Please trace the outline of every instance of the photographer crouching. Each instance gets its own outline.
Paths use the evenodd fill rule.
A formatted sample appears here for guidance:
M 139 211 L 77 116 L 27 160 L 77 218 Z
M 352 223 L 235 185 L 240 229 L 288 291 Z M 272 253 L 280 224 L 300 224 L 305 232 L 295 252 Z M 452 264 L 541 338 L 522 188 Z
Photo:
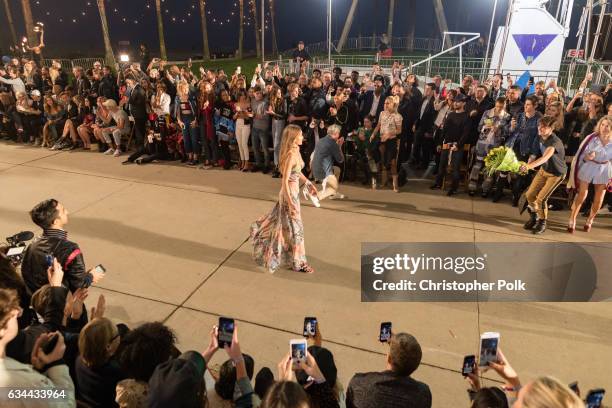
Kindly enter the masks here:
M 103 278 L 104 274 L 94 269 L 87 271 L 81 250 L 77 244 L 68 240 L 67 233 L 64 228 L 68 221 L 68 212 L 64 206 L 55 199 L 48 199 L 36 205 L 30 212 L 31 219 L 37 225 L 43 229 L 43 234 L 28 246 L 25 252 L 21 269 L 23 278 L 29 291 L 33 293 L 48 282 L 47 270 L 51 265 L 49 261 L 55 257 L 65 272 L 62 283 L 73 293 L 79 288 L 88 287 L 93 283 L 97 283 Z

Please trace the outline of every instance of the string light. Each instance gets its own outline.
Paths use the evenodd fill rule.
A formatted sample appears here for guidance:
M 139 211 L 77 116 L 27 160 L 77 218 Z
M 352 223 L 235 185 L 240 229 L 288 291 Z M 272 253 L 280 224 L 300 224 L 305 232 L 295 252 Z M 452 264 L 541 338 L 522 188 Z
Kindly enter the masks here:
M 207 8 L 206 13 L 210 18 L 209 23 L 215 24 L 220 26 L 229 25 L 234 18 L 238 18 L 239 12 L 239 3 L 233 0 L 231 9 L 224 9 L 220 11 Z M 57 10 L 41 10 L 40 13 L 48 17 L 53 17 L 55 14 L 56 21 L 63 23 L 65 19 L 75 24 L 82 22 L 90 15 L 95 14 L 86 10 L 75 10 L 75 15 L 66 15 L 66 10 L 61 10 L 65 13 L 59 16 Z M 178 18 L 171 15 L 180 11 L 170 9 L 171 2 L 161 1 L 164 5 L 163 12 L 170 17 L 170 22 L 176 24 L 185 24 L 190 22 L 194 15 L 189 9 L 195 10 L 199 7 L 197 0 L 193 0 L 187 11 L 180 13 L 186 17 Z M 121 23 L 128 23 L 131 21 L 135 24 L 146 18 L 145 13 L 140 13 L 136 16 L 122 11 L 117 1 L 112 1 L 112 14 L 119 17 L 118 21 Z M 243 24 L 249 27 L 253 22 L 252 11 L 248 8 L 244 13 Z M 155 7 L 147 0 L 145 6 L 144 12 L 155 11 Z M 87 8 L 97 8 L 96 2 L 88 1 L 86 3 Z M 255 0 L 248 0 L 246 7 L 253 6 Z M 42 0 L 36 0 L 34 4 L 41 7 Z M 265 19 L 265 26 L 267 30 L 269 19 Z M 108 4 L 112 0 L 106 0 Z M 266 15 L 270 15 L 269 11 Z

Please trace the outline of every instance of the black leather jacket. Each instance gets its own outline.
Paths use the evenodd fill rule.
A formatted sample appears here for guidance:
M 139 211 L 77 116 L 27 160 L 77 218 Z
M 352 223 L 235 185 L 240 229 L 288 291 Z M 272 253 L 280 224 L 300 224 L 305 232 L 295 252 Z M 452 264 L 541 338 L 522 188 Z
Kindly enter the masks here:
M 76 243 L 69 241 L 65 231 L 50 229 L 52 230 L 45 230 L 42 236 L 31 243 L 25 251 L 21 269 L 23 278 L 30 292 L 33 293 L 42 286 L 48 283 L 46 255 L 53 255 L 62 266 L 64 273 L 63 284 L 72 292 L 81 287 L 90 285 L 94 277 L 86 270 L 83 256 L 79 247 Z

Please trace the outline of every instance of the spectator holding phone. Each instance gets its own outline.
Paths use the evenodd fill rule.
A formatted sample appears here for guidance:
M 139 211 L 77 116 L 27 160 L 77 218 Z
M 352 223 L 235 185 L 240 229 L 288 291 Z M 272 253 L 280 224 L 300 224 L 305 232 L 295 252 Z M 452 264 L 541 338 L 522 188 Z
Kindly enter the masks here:
M 43 235 L 29 245 L 25 252 L 22 267 L 22 275 L 29 290 L 33 293 L 48 282 L 47 271 L 50 265 L 47 261 L 47 255 L 57 259 L 64 271 L 63 284 L 73 293 L 79 288 L 89 286 L 100 281 L 103 277 L 103 273 L 94 269 L 86 270 L 83 254 L 78 244 L 68 240 L 68 234 L 65 229 L 68 219 L 69 211 L 55 199 L 48 199 L 36 205 L 30 212 L 31 220 L 43 230 Z
M 31 356 L 31 365 L 21 363 L 6 355 L 6 346 L 18 335 L 18 326 L 17 319 L 22 310 L 19 306 L 19 301 L 15 291 L 0 288 L 0 387 L 23 388 L 41 389 L 45 388 L 57 391 L 61 398 L 57 400 L 56 406 L 67 407 L 76 407 L 74 385 L 70 377 L 68 367 L 64 364 L 62 359 L 65 349 L 64 338 L 59 332 L 43 334 L 36 341 Z M 31 400 L 27 402 L 27 407 L 47 407 L 51 405 L 45 400 Z M 48 344 L 55 335 L 57 339 L 55 346 L 48 352 L 43 351 L 43 345 Z
M 389 343 L 389 350 L 386 361 L 387 369 L 381 372 L 358 373 L 351 379 L 347 391 L 346 404 L 347 408 L 366 408 L 406 406 L 421 408 L 431 408 L 432 398 L 429 387 L 424 383 L 415 380 L 411 376 L 420 364 L 422 356 L 421 346 L 412 335 L 405 333 L 392 334 Z

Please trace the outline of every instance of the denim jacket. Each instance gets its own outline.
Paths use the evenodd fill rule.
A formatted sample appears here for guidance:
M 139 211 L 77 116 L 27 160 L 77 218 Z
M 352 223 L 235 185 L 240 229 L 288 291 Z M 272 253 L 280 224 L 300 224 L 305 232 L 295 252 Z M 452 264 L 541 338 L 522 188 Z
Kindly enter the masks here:
M 538 154 L 538 122 L 542 115 L 538 111 L 532 118 L 527 118 L 524 112 L 521 112 L 517 119 L 517 124 L 514 131 L 510 131 L 511 121 L 508 122 L 507 127 L 507 133 L 509 136 L 506 142 L 506 146 L 514 148 L 517 141 L 520 143 L 518 152 L 521 157 Z

